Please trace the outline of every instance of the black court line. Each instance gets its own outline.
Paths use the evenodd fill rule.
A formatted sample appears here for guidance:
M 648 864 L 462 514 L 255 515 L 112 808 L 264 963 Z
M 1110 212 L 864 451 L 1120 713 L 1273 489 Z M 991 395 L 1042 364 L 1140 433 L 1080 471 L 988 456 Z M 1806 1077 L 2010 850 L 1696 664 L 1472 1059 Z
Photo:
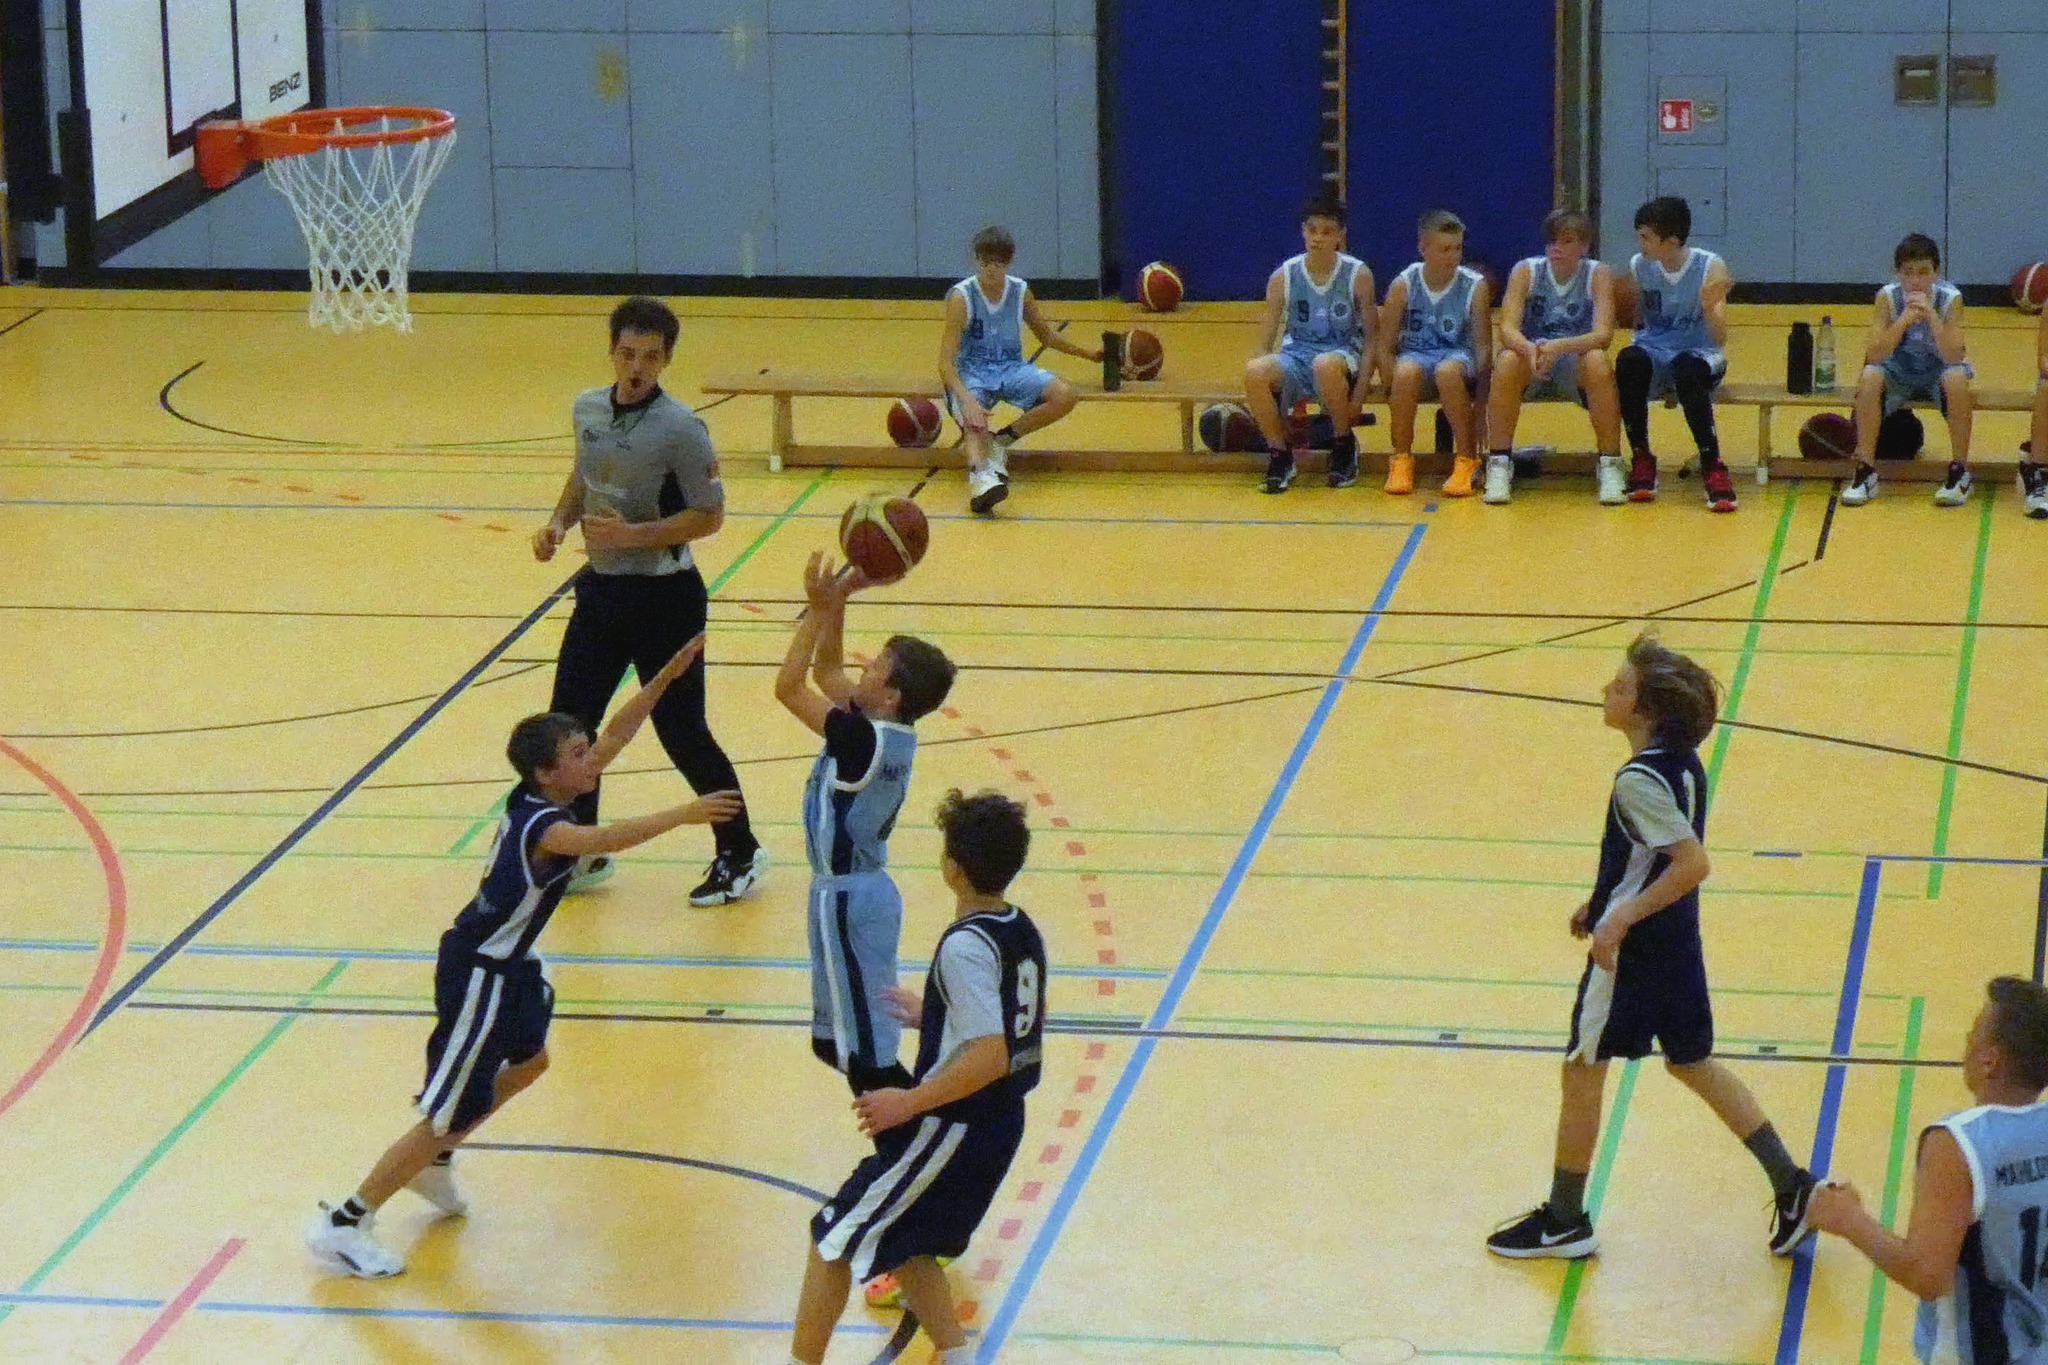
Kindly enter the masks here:
M 1446 1031 L 1433 1038 L 1364 1037 L 1347 1035 L 1211 1030 L 1183 1028 L 1145 1029 L 1134 1022 L 1127 1026 L 1072 1023 L 1049 1017 L 1044 1027 L 1047 1033 L 1088 1038 L 1149 1038 L 1173 1042 L 1221 1042 L 1329 1046 L 1355 1048 L 1562 1056 L 1566 1045 L 1465 1040 L 1458 1031 Z M 208 1002 L 136 1001 L 131 1008 L 173 1012 L 424 1019 L 437 1017 L 433 1009 L 285 1004 L 239 1004 Z M 808 1029 L 809 1020 L 642 1013 L 638 1012 L 556 1011 L 554 1019 L 588 1022 Z M 1927 1069 L 1958 1069 L 1960 1060 L 1884 1057 L 1756 1050 L 1747 1052 L 1717 1052 L 1716 1057 L 1732 1061 Z
M 102 1003 L 85 1030 L 87 1035 L 96 1030 L 190 942 L 362 785 L 368 778 L 466 689 L 526 632 L 573 589 L 573 575 L 543 599 L 541 603 L 359 769 L 202 912 L 160 948 L 152 957 Z
M 2036 983 L 2044 983 L 2044 973 L 2048 973 L 2048 863 L 2044 863 L 2039 876 L 2039 883 L 2033 969 L 2033 978 Z M 2048 861 L 2048 811 L 2044 811 L 2042 858 Z
M 903 1311 L 902 1318 L 895 1331 L 871 1360 L 868 1365 L 893 1365 L 910 1346 L 920 1326 L 915 1314 L 906 1307 Z
M 906 495 L 911 500 L 916 500 L 931 480 L 939 471 L 939 466 L 934 465 L 927 469 L 921 479 L 910 489 Z
M 184 414 L 171 401 L 172 391 L 179 383 L 208 363 L 203 359 L 195 362 L 166 382 L 159 391 L 158 398 L 159 406 L 172 417 L 190 426 L 243 439 L 257 440 L 312 449 L 336 449 L 336 443 L 237 430 L 208 423 Z
M 1812 562 L 1818 563 L 1824 558 L 1839 503 L 1841 480 L 1833 481 L 1819 532 L 1816 547 L 1812 557 Z
M 826 1193 L 787 1179 L 742 1167 L 699 1159 L 647 1151 L 578 1145 L 469 1141 L 461 1144 L 461 1151 L 490 1151 L 555 1155 L 577 1155 L 628 1159 L 682 1167 L 749 1180 L 821 1203 L 830 1197 Z
M 322 712 L 229 723 L 139 730 L 105 731 L 8 732 L 6 737 L 13 739 L 115 739 L 210 733 L 276 726 L 350 716 L 434 700 L 440 693 L 428 693 Z M 515 663 L 522 665 L 474 683 L 472 691 L 524 676 L 553 661 L 507 660 L 500 658 L 499 663 Z
M 46 307 L 37 307 L 21 318 L 3 328 L 0 328 L 0 336 L 5 336 L 48 311 Z

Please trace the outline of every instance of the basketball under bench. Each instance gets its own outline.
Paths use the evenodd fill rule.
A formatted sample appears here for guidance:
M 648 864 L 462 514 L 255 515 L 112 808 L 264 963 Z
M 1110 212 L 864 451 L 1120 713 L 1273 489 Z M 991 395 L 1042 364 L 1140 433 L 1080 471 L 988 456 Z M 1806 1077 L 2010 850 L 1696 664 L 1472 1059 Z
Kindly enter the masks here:
M 1716 393 L 1717 406 L 1752 406 L 1758 409 L 1758 425 L 1756 479 L 1762 484 L 1772 477 L 1824 480 L 1847 479 L 1854 473 L 1854 459 L 1808 459 L 1795 451 L 1784 455 L 1773 451 L 1772 419 L 1777 407 L 1853 412 L 1855 397 L 1853 389 L 1794 394 L 1781 387 L 1754 383 L 1724 383 Z M 1947 463 L 1941 460 L 1885 460 L 1880 467 L 1886 480 L 1939 483 L 1946 477 Z M 1977 389 L 1974 393 L 1975 411 L 2031 412 L 2035 403 L 2032 391 Z M 1999 460 L 1974 459 L 1971 464 L 1978 478 L 2011 478 L 2017 467 L 2017 457 Z

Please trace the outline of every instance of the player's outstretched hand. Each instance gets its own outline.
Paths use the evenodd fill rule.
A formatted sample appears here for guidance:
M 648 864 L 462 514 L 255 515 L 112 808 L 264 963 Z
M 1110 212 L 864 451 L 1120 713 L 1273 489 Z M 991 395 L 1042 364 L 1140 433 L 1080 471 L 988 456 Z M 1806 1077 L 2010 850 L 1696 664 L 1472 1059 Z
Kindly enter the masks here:
M 1860 1195 L 1853 1185 L 1847 1182 L 1827 1182 L 1812 1194 L 1809 1209 L 1809 1217 L 1812 1226 L 1821 1231 L 1841 1235 L 1863 1211 Z
M 533 554 L 537 560 L 544 563 L 550 561 L 563 540 L 565 532 L 552 521 L 535 531 L 531 541 Z
M 735 789 L 708 794 L 690 803 L 684 823 L 696 824 L 721 824 L 736 818 L 744 811 L 743 795 Z
M 681 676 L 701 658 L 705 645 L 705 635 L 701 632 L 681 646 L 651 682 L 665 686 Z
M 891 985 L 880 992 L 884 1009 L 898 1022 L 906 1026 L 915 1027 L 922 1022 L 922 998 L 904 987 Z
M 911 1100 L 911 1091 L 899 1088 L 884 1088 L 867 1092 L 856 1099 L 852 1106 L 856 1113 L 861 1134 L 871 1137 L 909 1121 L 918 1114 Z
M 1570 935 L 1576 939 L 1586 938 L 1591 932 L 1590 923 L 1590 901 L 1582 903 L 1572 914 L 1569 923 Z

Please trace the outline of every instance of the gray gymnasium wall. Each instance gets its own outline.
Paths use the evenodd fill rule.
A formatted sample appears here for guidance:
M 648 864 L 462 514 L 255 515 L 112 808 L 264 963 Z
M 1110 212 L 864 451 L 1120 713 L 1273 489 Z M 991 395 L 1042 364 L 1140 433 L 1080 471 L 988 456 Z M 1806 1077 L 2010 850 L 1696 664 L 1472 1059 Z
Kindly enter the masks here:
M 1683 194 L 1694 202 L 1696 242 L 1725 254 L 1739 282 L 1820 284 L 1888 279 L 1893 245 L 1908 231 L 1923 231 L 1945 242 L 1949 275 L 1961 283 L 2001 285 L 2024 262 L 2048 257 L 2048 196 L 2038 175 L 2013 169 L 2048 138 L 2048 0 L 1602 0 L 1601 231 L 1605 258 L 1626 260 L 1636 205 L 1659 192 Z M 1901 106 L 1894 101 L 1894 64 L 1905 55 L 1996 57 L 1997 96 L 1991 107 L 1957 107 L 1942 93 L 1932 104 Z M 1715 105 L 1715 119 L 1697 121 L 1691 134 L 1666 134 L 1655 125 L 1659 100 L 1685 97 Z
M 1039 277 L 1092 280 L 1100 271 L 1095 0 L 327 0 L 328 104 L 437 103 L 459 116 L 459 144 L 423 212 L 414 265 L 426 271 L 952 278 L 970 269 L 966 240 L 988 221 L 1005 222 L 1020 240 L 1019 270 Z M 112 266 L 304 269 L 306 253 L 285 203 L 265 184 L 251 180 L 114 258 Z M 45 0 L 52 108 L 69 107 L 63 0 Z M 38 261 L 62 264 L 61 230 L 38 233 Z

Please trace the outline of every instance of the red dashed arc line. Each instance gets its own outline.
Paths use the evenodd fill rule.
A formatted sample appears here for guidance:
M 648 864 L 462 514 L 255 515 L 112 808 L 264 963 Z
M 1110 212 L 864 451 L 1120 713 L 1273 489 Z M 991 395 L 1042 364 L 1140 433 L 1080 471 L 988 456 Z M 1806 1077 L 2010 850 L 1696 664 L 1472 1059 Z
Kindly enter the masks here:
M 1071 1141 L 1046 1142 L 1029 1162 L 1028 1174 L 993 1222 L 995 1245 L 975 1262 L 969 1275 L 980 1295 L 986 1296 L 1000 1279 L 1012 1253 L 1024 1242 L 1024 1233 L 1041 1215 L 1046 1191 L 1063 1176 Z M 1061 1131 L 1079 1130 L 1085 1115 L 1084 1107 L 1098 1090 L 1109 1044 L 1097 1041 L 1086 1044 L 1082 1063 L 1073 1079 L 1071 1097 L 1059 1112 L 1054 1126 Z M 1108 896 L 1097 873 L 1082 871 L 1079 877 L 1092 917 L 1096 962 L 1103 966 L 1116 966 L 1115 927 Z M 1060 812 L 1055 795 L 1008 749 L 991 745 L 988 752 L 1009 779 L 1022 786 L 1035 806 L 1047 812 L 1047 821 L 1054 830 L 1069 830 L 1072 822 Z M 964 720 L 956 708 L 941 707 L 940 715 L 957 723 L 968 737 L 985 738 L 985 730 Z M 1081 861 L 1089 851 L 1084 840 L 1068 837 L 1060 845 L 1064 857 Z M 1098 998 L 1113 998 L 1117 992 L 1116 978 L 1106 975 L 1095 979 Z M 959 1304 L 962 1323 L 972 1322 L 980 1313 L 979 1300 L 970 1297 Z
M 106 464 L 110 467 L 163 471 L 166 467 L 133 460 L 108 461 L 98 454 L 75 452 L 68 457 L 74 461 Z M 452 524 L 472 525 L 491 532 L 510 533 L 514 528 L 497 522 L 478 522 L 459 514 L 447 512 L 434 512 L 436 518 Z M 322 496 L 318 490 L 295 482 L 276 485 L 283 491 L 304 496 Z M 263 486 L 267 481 L 250 475 L 226 475 L 226 482 L 247 486 Z M 364 495 L 337 491 L 325 495 L 341 503 L 360 504 L 365 502 Z M 171 467 L 177 472 L 199 477 L 211 477 L 208 470 L 186 467 Z

